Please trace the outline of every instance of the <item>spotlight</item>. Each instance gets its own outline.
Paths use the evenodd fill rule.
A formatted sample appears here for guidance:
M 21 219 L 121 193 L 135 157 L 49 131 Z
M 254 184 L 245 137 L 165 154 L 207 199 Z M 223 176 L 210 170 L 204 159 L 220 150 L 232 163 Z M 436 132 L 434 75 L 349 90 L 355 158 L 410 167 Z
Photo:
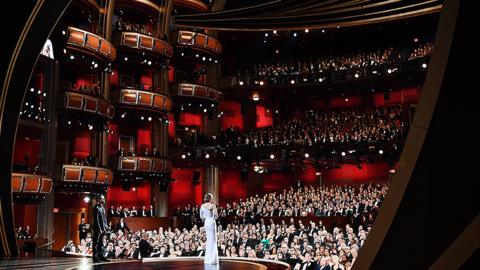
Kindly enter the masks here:
M 185 159 L 186 157 L 185 153 L 184 155 L 183 153 L 181 156 L 182 159 Z
M 214 60 L 215 63 L 218 63 L 218 60 Z
M 293 80 L 290 81 L 291 84 L 295 84 L 295 81 Z
M 318 80 L 319 82 L 323 82 L 323 78 L 319 78 Z
M 150 61 L 149 60 L 147 64 L 150 65 L 153 63 Z
M 203 58 L 202 56 L 202 61 L 205 61 L 206 59 L 205 55 Z
M 305 158 L 309 158 L 309 153 L 306 153 L 304 154 Z
M 343 150 L 341 153 L 342 156 L 345 156 L 346 154 Z
M 206 107 L 203 111 L 205 114 L 207 111 Z
M 390 75 L 392 73 L 392 69 L 388 69 L 387 71 Z
M 268 37 L 270 35 L 267 33 L 265 33 L 265 37 Z
M 267 43 L 267 40 L 264 40 L 264 43 Z
M 260 98 L 258 94 L 253 94 L 252 99 L 254 101 L 259 101 Z
M 322 29 L 322 33 L 325 33 L 325 29 Z
M 196 56 L 197 59 L 199 56 L 199 54 L 194 55 Z
M 67 124 L 70 125 L 71 125 L 71 121 L 68 121 Z
M 152 121 L 152 117 L 148 117 L 148 121 Z
M 182 51 L 181 56 L 184 56 L 184 53 Z
M 85 203 L 89 203 L 90 201 L 90 197 L 89 196 L 85 196 L 83 200 L 84 200 Z
M 241 160 L 241 156 L 239 155 L 235 158 L 237 158 L 237 160 Z
M 94 68 L 98 68 L 98 63 L 95 63 L 94 66 Z
M 270 159 L 275 159 L 275 155 L 274 154 L 270 154 Z
M 185 127 L 185 131 L 188 131 L 189 129 L 189 127 Z
M 273 34 L 277 34 L 277 31 L 275 30 L 273 30 Z
M 210 157 L 211 156 L 207 153 L 205 156 L 206 159 L 209 159 Z
M 427 68 L 427 64 L 425 63 L 423 63 L 422 65 L 422 69 L 423 67 L 424 69 Z
M 416 43 L 420 40 L 418 38 L 414 38 L 414 42 Z
M 383 155 L 384 153 L 385 152 L 381 149 L 378 151 L 380 155 Z
M 66 35 L 66 31 L 64 30 L 62 30 L 62 35 Z
M 212 60 L 212 58 L 209 58 L 210 63 Z
M 377 74 L 377 71 L 375 70 L 371 72 L 373 73 L 371 74 Z
M 305 29 L 305 33 L 309 33 L 309 29 Z
M 31 87 L 30 92 L 34 92 L 34 88 L 32 88 Z
M 145 119 L 144 116 L 141 116 L 140 119 L 143 120 Z
M 357 73 L 353 76 L 355 76 L 355 78 L 359 78 L 359 74 Z
M 126 114 L 127 113 L 123 113 L 122 115 L 121 113 L 121 118 L 125 118 Z
M 262 86 L 265 84 L 263 83 L 265 82 L 261 81 L 258 83 Z
M 73 56 L 72 54 L 70 57 L 71 60 L 74 60 L 75 58 L 74 54 Z
M 297 37 L 297 33 L 296 32 L 292 34 L 294 35 L 292 36 Z
M 345 98 L 345 102 L 348 102 L 350 100 L 347 98 Z
M 65 49 L 63 49 L 63 53 L 66 54 L 67 52 L 67 50 Z
M 277 54 L 279 54 L 279 50 L 278 49 L 274 52 Z
M 93 130 L 93 126 L 89 124 L 88 127 L 89 130 Z

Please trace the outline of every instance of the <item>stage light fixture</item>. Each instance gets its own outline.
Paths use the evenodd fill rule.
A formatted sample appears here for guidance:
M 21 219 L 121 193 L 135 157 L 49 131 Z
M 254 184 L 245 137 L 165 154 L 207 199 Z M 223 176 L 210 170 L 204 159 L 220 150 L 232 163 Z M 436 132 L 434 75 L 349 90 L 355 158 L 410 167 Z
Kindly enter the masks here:
M 31 87 L 30 92 L 34 92 L 34 88 L 32 88 Z
M 267 33 L 265 33 L 265 37 L 268 37 L 270 35 Z
M 309 158 L 310 155 L 308 154 L 310 153 L 306 153 L 304 154 L 305 158 Z
M 323 78 L 319 78 L 318 80 L 319 82 L 323 82 Z
M 85 203 L 89 203 L 90 201 L 90 197 L 89 196 L 85 196 L 83 200 L 84 200 Z
M 184 155 L 183 153 L 181 156 L 182 159 L 185 159 L 186 157 L 185 153 Z
M 357 73 L 353 76 L 355 76 L 355 78 L 359 78 L 359 74 Z
M 296 32 L 292 34 L 294 35 L 292 36 L 297 37 L 297 33 Z
M 209 159 L 210 157 L 211 156 L 207 153 L 205 156 L 206 159 Z
M 265 82 L 261 81 L 258 83 L 262 86 L 265 84 L 263 83 Z
M 305 33 L 309 33 L 309 29 L 305 29 Z
M 89 124 L 88 127 L 89 130 L 93 130 L 93 126 Z
M 392 69 L 389 69 L 388 68 L 387 73 L 391 74 L 392 73 Z
M 152 121 L 152 117 L 148 117 L 148 121 Z
M 292 80 L 290 82 L 292 85 L 296 83 L 294 82 L 296 81 Z
M 273 30 L 273 34 L 277 34 L 277 30 Z
M 184 56 L 184 53 L 182 51 L 181 56 Z
M 205 114 L 207 111 L 206 107 L 203 111 Z
M 427 64 L 425 63 L 423 63 L 422 65 L 422 69 L 423 67 L 424 69 L 427 68 Z
M 345 98 L 345 102 L 348 102 L 350 100 L 347 98 Z
M 206 59 L 205 55 L 203 58 L 202 56 L 202 61 L 205 61 Z
M 343 150 L 341 153 L 342 156 L 346 156 L 346 154 Z
M 253 94 L 252 96 L 252 100 L 255 101 L 259 101 L 260 98 L 258 94 Z
M 274 154 L 270 154 L 270 159 L 275 159 L 275 155 Z
M 194 55 L 196 56 L 197 59 L 199 56 L 199 54 Z
M 144 116 L 141 116 L 140 119 L 143 120 L 145 119 Z
M 239 154 L 237 157 L 237 160 L 241 160 L 241 156 Z
M 385 152 L 381 149 L 378 151 L 380 155 L 383 155 L 384 153 Z

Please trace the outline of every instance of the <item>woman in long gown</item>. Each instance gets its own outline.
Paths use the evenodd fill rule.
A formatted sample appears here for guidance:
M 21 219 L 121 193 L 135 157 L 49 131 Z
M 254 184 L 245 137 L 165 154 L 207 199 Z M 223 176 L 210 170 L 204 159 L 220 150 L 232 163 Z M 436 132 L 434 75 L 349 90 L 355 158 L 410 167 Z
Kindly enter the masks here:
M 216 237 L 217 232 L 215 219 L 218 217 L 218 214 L 216 206 L 213 201 L 213 196 L 211 193 L 207 193 L 204 198 L 204 202 L 200 209 L 200 216 L 204 223 L 204 227 L 206 234 L 207 241 L 205 251 L 205 255 L 204 264 L 218 264 L 218 258 L 217 235 Z

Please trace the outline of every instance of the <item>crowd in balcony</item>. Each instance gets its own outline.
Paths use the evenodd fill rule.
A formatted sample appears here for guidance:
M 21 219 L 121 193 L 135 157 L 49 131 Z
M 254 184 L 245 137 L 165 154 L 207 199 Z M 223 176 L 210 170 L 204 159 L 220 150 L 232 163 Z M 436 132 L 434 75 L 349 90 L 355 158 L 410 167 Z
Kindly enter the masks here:
M 134 23 L 126 19 L 121 16 L 116 16 L 113 22 L 113 26 L 115 31 L 120 32 L 134 32 L 146 35 L 157 37 L 157 32 L 153 27 L 153 21 L 150 21 L 150 24 L 144 24 Z M 166 40 L 166 36 L 162 35 L 160 35 L 159 39 Z
M 316 216 L 341 215 L 354 217 L 363 213 L 375 213 L 380 206 L 388 189 L 388 185 L 375 185 L 371 184 L 358 186 L 302 187 L 296 189 L 292 188 L 279 193 L 270 193 L 263 196 L 253 196 L 219 209 L 220 218 L 230 215 L 244 217 L 245 223 L 231 223 L 218 225 L 218 247 L 220 256 L 233 257 L 260 258 L 282 261 L 287 263 L 294 269 L 303 269 L 306 264 L 314 267 L 318 266 L 327 267 L 321 269 L 350 269 L 358 254 L 358 250 L 363 246 L 370 230 L 373 219 L 361 224 L 338 226 L 330 230 L 320 221 L 293 221 L 276 223 L 270 218 L 276 216 Z M 113 232 L 102 239 L 104 257 L 111 259 L 139 259 L 149 257 L 170 257 L 195 256 L 200 257 L 205 255 L 206 238 L 204 228 L 192 221 L 192 228 L 160 228 L 156 230 L 128 231 L 126 224 L 121 228 L 110 223 Z M 91 254 L 92 238 L 88 232 L 78 246 L 71 241 L 62 250 L 86 255 Z M 176 211 L 176 215 L 195 214 L 199 207 L 194 207 Z M 258 220 L 251 219 L 255 215 L 261 216 Z M 118 206 L 116 212 L 121 212 Z
M 111 205 L 108 212 L 108 217 L 154 217 L 155 215 L 155 210 L 153 206 L 152 204 L 148 209 L 144 204 L 141 208 L 134 205 L 130 208 L 119 205 L 115 207 L 114 205 Z
M 79 86 L 75 83 L 72 84 L 64 82 L 64 90 L 66 91 L 75 92 L 83 94 L 100 98 L 103 98 L 103 94 L 100 89 L 100 88 L 97 81 L 91 85 L 81 85 Z
M 151 152 L 149 148 L 145 148 L 145 149 L 142 153 L 138 154 L 135 151 L 133 147 L 128 150 L 130 151 L 126 152 L 124 147 L 121 147 L 118 152 L 117 155 L 120 156 L 129 156 L 133 157 L 137 156 L 144 157 L 154 157 L 158 158 L 161 157 L 160 152 L 155 147 Z
M 256 65 L 252 69 L 237 73 L 236 85 L 260 85 L 267 84 L 271 85 L 305 83 L 313 83 L 322 82 L 326 80 L 335 80 L 350 79 L 391 73 L 399 69 L 402 63 L 418 58 L 424 57 L 430 55 L 433 47 L 433 43 L 421 43 L 412 48 L 391 47 L 375 50 L 371 50 L 345 54 L 334 56 L 319 56 L 315 59 L 302 59 L 295 61 L 273 63 Z
M 345 216 L 357 218 L 361 215 L 376 212 L 382 203 L 385 196 L 388 190 L 388 185 L 373 184 L 356 187 L 350 186 L 338 186 L 306 187 L 295 189 L 293 187 L 280 193 L 275 192 L 266 194 L 262 196 L 256 195 L 222 207 L 218 209 L 220 219 L 228 217 L 236 217 L 238 222 L 242 224 L 255 224 L 260 218 L 277 217 L 314 217 L 337 216 Z M 194 225 L 200 221 L 198 206 L 187 205 L 185 208 L 177 208 L 172 216 L 181 216 L 189 218 Z
M 397 106 L 377 108 L 360 108 L 319 111 L 307 110 L 301 118 L 293 118 L 279 125 L 244 132 L 240 132 L 230 128 L 215 136 L 205 137 L 199 134 L 187 133 L 182 137 L 175 138 L 174 144 L 191 146 L 200 145 L 217 145 L 225 147 L 248 147 L 277 146 L 289 146 L 294 145 L 309 146 L 330 143 L 346 143 L 379 142 L 390 141 L 401 138 L 405 135 L 406 129 L 402 108 Z

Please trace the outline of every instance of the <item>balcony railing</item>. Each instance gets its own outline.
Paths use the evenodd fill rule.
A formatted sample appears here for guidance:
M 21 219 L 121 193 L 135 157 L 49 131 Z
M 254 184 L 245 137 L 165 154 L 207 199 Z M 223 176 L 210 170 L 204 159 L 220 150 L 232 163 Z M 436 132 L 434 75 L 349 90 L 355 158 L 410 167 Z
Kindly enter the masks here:
M 138 50 L 145 52 L 149 52 L 160 56 L 164 56 L 170 58 L 173 54 L 173 49 L 171 45 L 164 41 L 154 37 L 134 32 L 122 32 L 120 35 L 120 39 L 116 41 L 120 47 L 123 47 Z
M 208 6 L 204 1 L 198 0 L 174 0 L 174 6 L 183 8 L 199 12 L 207 12 L 209 11 L 209 7 Z
M 113 62 L 116 56 L 116 51 L 112 44 L 103 38 L 99 36 L 81 29 L 73 27 L 68 27 L 68 34 L 67 47 L 71 49 L 83 52 L 94 56 L 100 59 L 108 61 Z
M 172 87 L 172 91 L 171 92 L 172 96 L 195 98 L 206 99 L 218 102 L 222 99 L 223 96 L 221 92 L 213 88 L 201 85 L 192 84 L 186 83 L 178 83 Z
M 147 157 L 125 156 L 119 156 L 118 159 L 118 168 L 117 166 L 118 171 L 127 172 L 153 173 L 161 173 L 166 174 L 171 172 L 172 165 L 170 161 L 168 160 L 152 157 Z
M 12 192 L 19 194 L 46 195 L 52 191 L 53 183 L 51 177 L 43 175 L 28 174 L 22 173 L 12 173 L 11 180 Z
M 219 54 L 222 53 L 222 46 L 219 40 L 215 39 L 215 38 L 202 33 L 200 33 L 189 31 L 179 31 L 175 33 L 173 38 L 174 46 L 186 47 L 189 48 L 196 49 L 215 54 Z
M 61 180 L 65 183 L 76 183 L 102 185 L 109 185 L 113 180 L 113 174 L 111 170 L 104 168 L 87 166 L 77 165 L 63 165 L 62 175 Z
M 152 92 L 132 89 L 120 89 L 112 93 L 113 98 L 119 105 L 130 106 L 141 109 L 152 111 L 161 112 L 165 113 L 171 111 L 173 103 L 172 104 L 172 99 L 164 95 Z
M 64 108 L 70 110 L 74 110 L 94 114 L 105 117 L 112 120 L 115 114 L 115 109 L 108 100 L 96 97 L 75 92 L 67 91 L 64 98 Z

